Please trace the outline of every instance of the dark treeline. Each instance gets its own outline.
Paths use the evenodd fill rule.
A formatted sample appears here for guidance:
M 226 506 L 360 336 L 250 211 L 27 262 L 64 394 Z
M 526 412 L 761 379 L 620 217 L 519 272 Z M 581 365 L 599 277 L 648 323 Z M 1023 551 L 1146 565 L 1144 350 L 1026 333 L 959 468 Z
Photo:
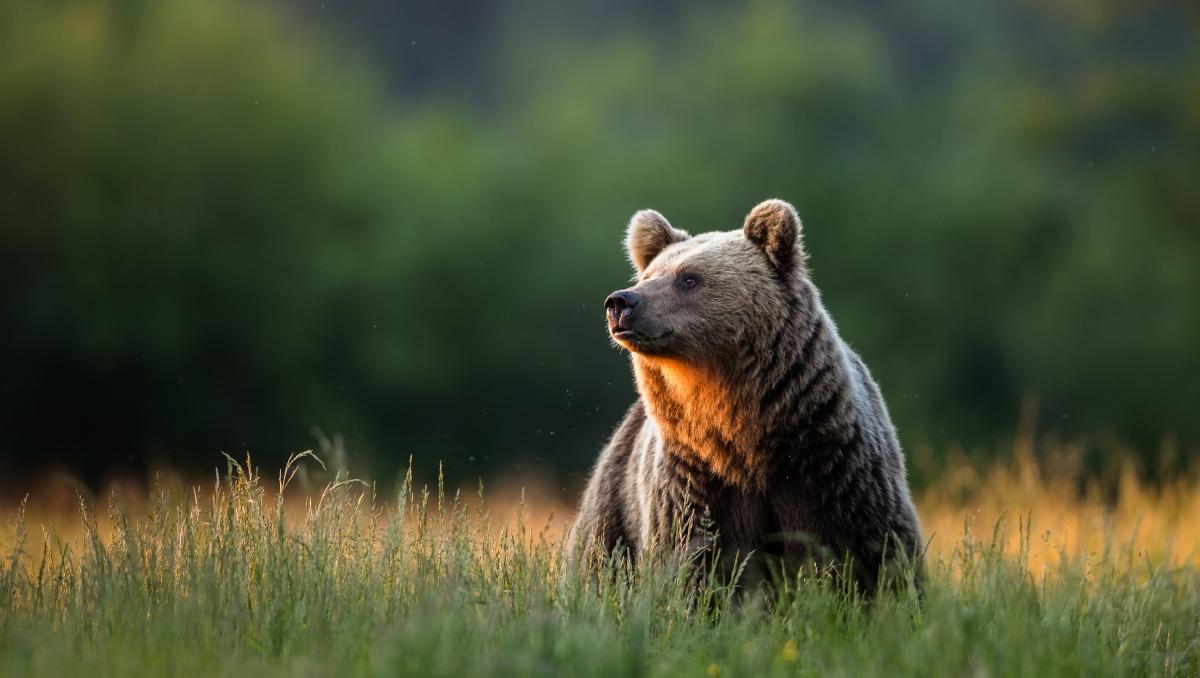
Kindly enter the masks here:
M 1023 397 L 1038 396 L 1042 430 L 1156 454 L 1163 445 L 1194 454 L 1200 444 L 1200 190 L 1200 17 L 1189 4 L 925 2 L 904 4 L 754 2 L 740 9 L 668 4 L 646 13 L 633 3 L 521 6 L 473 1 L 452 14 L 403 3 L 313 3 L 158 0 L 154 2 L 0 0 L 0 454 L 8 471 L 63 467 L 89 478 L 158 462 L 203 471 L 249 449 L 265 466 L 315 443 L 313 430 L 345 436 L 352 469 L 387 478 L 408 460 L 445 460 L 452 478 L 516 471 L 565 475 L 582 471 L 634 395 L 625 360 L 606 340 L 600 301 L 630 276 L 618 241 L 629 214 L 650 205 L 691 231 L 736 228 L 754 202 L 777 195 L 799 206 L 816 281 L 842 331 L 880 379 L 905 444 L 992 446 L 1011 435 Z

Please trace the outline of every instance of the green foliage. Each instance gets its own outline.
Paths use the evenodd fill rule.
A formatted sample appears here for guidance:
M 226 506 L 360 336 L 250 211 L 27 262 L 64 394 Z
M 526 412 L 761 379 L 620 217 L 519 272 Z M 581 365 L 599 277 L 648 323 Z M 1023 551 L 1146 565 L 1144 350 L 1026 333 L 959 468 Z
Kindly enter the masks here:
M 769 602 L 752 592 L 737 596 L 728 585 L 697 585 L 688 570 L 615 570 L 601 577 L 576 576 L 564 568 L 559 546 L 522 523 L 498 532 L 490 530 L 483 502 L 420 492 L 405 482 L 394 503 L 374 504 L 371 489 L 343 479 L 314 494 L 302 514 L 290 513 L 250 469 L 234 464 L 208 495 L 179 499 L 160 489 L 143 518 L 131 517 L 110 501 L 111 534 L 99 535 L 91 508 L 81 504 L 84 537 L 68 543 L 47 535 L 40 552 L 28 542 L 0 567 L 0 675 L 471 675 L 917 675 L 921 676 L 1194 675 L 1200 668 L 1200 579 L 1192 569 L 1173 570 L 1119 554 L 1071 560 L 1035 579 L 1028 572 L 1027 552 L 1004 553 L 1002 546 L 965 533 L 951 561 L 932 562 L 925 596 L 889 593 L 868 604 L 820 574 L 806 573 L 780 586 Z M 281 488 L 295 475 L 295 459 L 280 476 Z
M 599 302 L 629 276 L 617 242 L 632 211 L 651 205 L 690 231 L 736 228 L 748 207 L 772 195 L 799 206 L 816 278 L 840 327 L 881 381 L 905 441 L 988 443 L 1009 431 L 1021 396 L 1038 393 L 1054 429 L 1114 436 L 1150 450 L 1166 435 L 1177 435 L 1189 451 L 1200 441 L 1199 374 L 1200 210 L 1200 110 L 1191 83 L 1200 80 L 1194 13 L 1170 7 L 1126 8 L 1118 3 L 1000 7 L 927 1 L 894 15 L 879 9 L 758 2 L 740 9 L 699 8 L 666 23 L 639 22 L 600 36 L 540 30 L 517 19 L 492 55 L 495 89 L 410 96 L 386 93 L 368 65 L 271 7 L 223 0 L 6 2 L 0 10 L 0 256 L 5 386 L 0 392 L 6 454 L 45 452 L 77 462 L 161 456 L 186 466 L 219 450 L 253 449 L 267 458 L 308 446 L 311 427 L 343 432 L 376 470 L 390 473 L 403 453 L 445 458 L 456 476 L 535 462 L 538 469 L 581 469 L 633 396 L 625 366 L 605 338 Z

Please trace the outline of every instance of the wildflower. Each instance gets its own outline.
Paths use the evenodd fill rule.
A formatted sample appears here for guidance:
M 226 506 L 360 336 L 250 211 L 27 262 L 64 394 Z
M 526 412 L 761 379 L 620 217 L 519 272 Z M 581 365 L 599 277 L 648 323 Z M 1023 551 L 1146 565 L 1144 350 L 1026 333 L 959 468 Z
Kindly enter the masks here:
M 780 658 L 785 662 L 795 662 L 797 659 L 797 649 L 796 644 L 791 639 L 785 642 L 780 654 Z

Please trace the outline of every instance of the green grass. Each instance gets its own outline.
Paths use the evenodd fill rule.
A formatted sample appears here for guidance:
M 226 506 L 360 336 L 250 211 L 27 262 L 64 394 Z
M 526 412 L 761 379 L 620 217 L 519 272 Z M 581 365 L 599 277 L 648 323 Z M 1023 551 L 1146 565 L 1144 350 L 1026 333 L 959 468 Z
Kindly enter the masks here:
M 445 499 L 439 491 L 413 493 L 409 482 L 393 501 L 373 501 L 370 488 L 353 482 L 331 485 L 296 516 L 250 472 L 236 468 L 206 497 L 173 498 L 161 490 L 138 520 L 110 505 L 111 534 L 98 535 L 93 514 L 81 503 L 84 536 L 67 544 L 50 535 L 30 535 L 0 566 L 0 674 L 13 676 L 206 675 L 642 675 L 675 676 L 840 675 L 1003 676 L 1200 674 L 1200 578 L 1195 570 L 1154 567 L 1128 554 L 1102 554 L 1089 561 L 1067 558 L 1053 571 L 1031 576 L 1023 552 L 1005 553 L 996 541 L 965 535 L 952 556 L 931 562 L 924 601 L 891 594 L 866 604 L 821 575 L 792 580 L 769 605 L 717 585 L 699 590 L 684 573 L 651 571 L 596 578 L 564 576 L 559 546 L 525 525 L 489 533 L 480 500 Z

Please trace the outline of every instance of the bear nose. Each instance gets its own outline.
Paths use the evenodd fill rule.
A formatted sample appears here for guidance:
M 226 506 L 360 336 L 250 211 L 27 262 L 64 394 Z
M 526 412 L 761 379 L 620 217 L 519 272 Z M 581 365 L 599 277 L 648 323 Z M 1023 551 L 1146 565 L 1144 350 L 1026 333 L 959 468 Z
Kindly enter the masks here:
M 604 305 L 610 314 L 619 317 L 624 311 L 631 310 L 636 307 L 639 302 L 635 294 L 628 290 L 622 290 L 610 294 L 605 300 Z

